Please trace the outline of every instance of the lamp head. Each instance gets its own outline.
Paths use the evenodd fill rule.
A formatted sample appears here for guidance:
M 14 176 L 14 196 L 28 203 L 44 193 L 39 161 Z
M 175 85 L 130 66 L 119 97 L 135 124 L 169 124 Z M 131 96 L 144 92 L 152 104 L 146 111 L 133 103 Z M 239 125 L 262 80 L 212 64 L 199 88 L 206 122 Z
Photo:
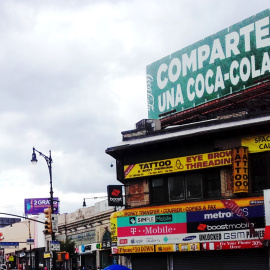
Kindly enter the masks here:
M 31 160 L 32 164 L 34 164 L 34 166 L 37 162 L 38 161 L 36 157 L 35 149 L 33 147 L 32 159 Z

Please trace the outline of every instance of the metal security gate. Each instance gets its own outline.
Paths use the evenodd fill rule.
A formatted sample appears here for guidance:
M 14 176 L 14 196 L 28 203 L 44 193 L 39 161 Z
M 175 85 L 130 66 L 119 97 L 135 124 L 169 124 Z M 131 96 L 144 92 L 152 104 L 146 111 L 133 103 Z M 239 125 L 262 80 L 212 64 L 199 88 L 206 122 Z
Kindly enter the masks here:
M 132 270 L 167 270 L 167 254 L 163 254 L 159 253 L 161 254 L 133 254 L 131 257 L 132 266 Z
M 243 269 L 248 270 L 261 269 L 259 270 L 269 269 L 268 251 L 267 247 L 263 249 L 251 249 L 231 250 L 211 251 L 185 252 L 173 253 L 173 270 L 184 270 L 188 269 L 213 270 L 219 269 L 220 270 L 236 270 Z

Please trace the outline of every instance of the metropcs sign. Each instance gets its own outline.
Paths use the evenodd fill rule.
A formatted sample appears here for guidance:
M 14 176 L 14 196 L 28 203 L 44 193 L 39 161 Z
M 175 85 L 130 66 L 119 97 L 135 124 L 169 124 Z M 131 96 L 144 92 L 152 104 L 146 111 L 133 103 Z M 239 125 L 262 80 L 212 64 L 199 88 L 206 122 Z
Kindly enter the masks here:
M 269 31 L 270 21 L 270 11 L 269 9 L 221 31 L 194 44 L 172 54 L 147 66 L 147 87 L 148 109 L 148 118 L 156 119 L 166 112 L 174 111 L 179 112 L 199 105 L 243 90 L 256 84 L 257 80 L 269 76 L 270 72 L 270 59 L 269 55 L 270 41 Z

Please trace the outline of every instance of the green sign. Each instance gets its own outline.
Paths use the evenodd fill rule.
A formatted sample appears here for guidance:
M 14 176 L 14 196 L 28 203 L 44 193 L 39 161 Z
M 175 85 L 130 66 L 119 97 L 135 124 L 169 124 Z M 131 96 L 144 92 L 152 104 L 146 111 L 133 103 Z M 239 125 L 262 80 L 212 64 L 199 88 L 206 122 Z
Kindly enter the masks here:
M 238 92 L 255 85 L 258 81 L 270 75 L 270 10 L 269 9 L 219 32 L 196 43 L 159 60 L 147 66 L 147 81 L 148 119 L 158 119 L 164 114 L 171 112 L 180 112 L 228 95 Z
M 122 217 L 117 220 L 117 226 L 120 227 L 134 226 L 145 225 L 151 225 L 177 223 L 185 223 L 186 221 L 186 213 L 173 213 L 171 214 L 151 215 L 136 216 L 128 217 Z

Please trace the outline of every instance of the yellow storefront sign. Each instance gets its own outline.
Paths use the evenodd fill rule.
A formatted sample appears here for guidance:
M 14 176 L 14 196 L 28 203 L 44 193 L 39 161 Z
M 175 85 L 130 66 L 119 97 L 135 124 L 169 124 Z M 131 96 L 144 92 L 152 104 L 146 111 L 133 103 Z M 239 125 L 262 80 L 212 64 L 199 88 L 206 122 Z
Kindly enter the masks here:
M 206 201 L 187 203 L 178 204 L 147 207 L 142 208 L 128 209 L 112 213 L 111 219 L 116 218 L 130 216 L 151 215 L 164 214 L 184 212 L 188 212 L 203 211 L 212 210 L 225 209 L 224 204 L 219 200 L 215 200 L 211 201 Z M 235 198 L 234 201 L 239 207 L 243 207 L 257 204 L 263 202 L 264 198 L 263 195 L 259 197 L 241 198 Z
M 198 243 L 187 243 L 185 244 L 180 244 L 178 245 L 178 249 L 181 253 L 182 250 L 182 252 L 187 251 L 200 251 L 200 244 Z
M 243 193 L 241 192 L 247 193 L 248 191 L 248 148 L 246 147 L 239 147 L 233 149 L 233 155 L 232 153 L 233 159 L 232 157 L 233 163 L 232 161 L 233 166 L 233 170 L 234 188 L 234 193 Z
M 50 258 L 51 256 L 50 252 L 46 253 L 44 253 L 44 258 Z
M 142 253 L 155 252 L 155 250 L 154 245 L 144 245 L 140 246 L 124 246 L 122 247 L 118 246 L 118 254 L 131 253 Z
M 214 152 L 182 157 L 154 161 L 124 166 L 125 179 L 133 178 L 138 177 L 150 176 L 162 174 L 179 172 L 207 168 L 220 166 L 231 165 L 232 161 L 231 154 L 231 150 L 225 150 L 223 151 Z
M 174 244 L 169 244 L 165 245 L 155 245 L 155 251 L 158 252 L 172 252 L 176 251 L 176 245 Z
M 115 218 L 111 218 L 110 223 L 111 221 L 111 241 L 113 242 L 117 242 L 117 219 Z
M 242 138 L 241 143 L 241 145 L 249 148 L 249 152 L 252 153 L 268 151 L 270 151 L 270 134 L 263 134 L 265 135 L 260 135 L 249 137 Z

